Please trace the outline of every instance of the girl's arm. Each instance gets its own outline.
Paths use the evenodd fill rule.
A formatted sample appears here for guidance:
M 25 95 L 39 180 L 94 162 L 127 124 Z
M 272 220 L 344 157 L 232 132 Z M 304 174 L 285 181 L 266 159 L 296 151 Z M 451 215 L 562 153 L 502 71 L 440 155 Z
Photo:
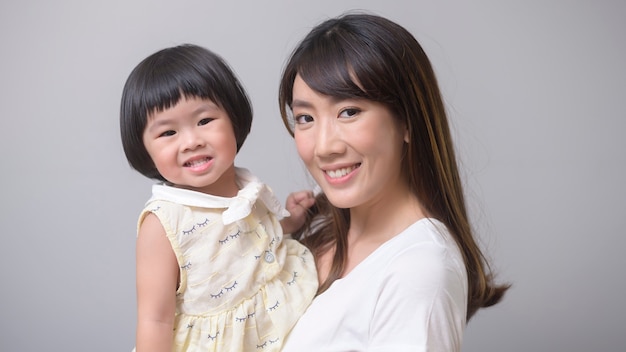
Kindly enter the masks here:
M 170 243 L 160 222 L 156 215 L 150 213 L 145 218 L 139 230 L 136 248 L 136 272 L 137 294 L 137 319 L 136 348 L 137 352 L 153 352 L 164 351 L 171 352 L 173 341 L 173 329 L 175 313 L 175 301 L 179 270 L 177 260 Z

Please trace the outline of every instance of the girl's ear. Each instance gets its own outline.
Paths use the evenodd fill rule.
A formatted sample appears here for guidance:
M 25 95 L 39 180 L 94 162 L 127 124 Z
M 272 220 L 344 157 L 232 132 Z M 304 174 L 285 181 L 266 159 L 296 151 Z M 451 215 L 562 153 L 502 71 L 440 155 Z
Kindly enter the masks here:
M 404 130 L 404 141 L 407 143 L 411 142 L 410 141 L 408 128 L 405 127 Z

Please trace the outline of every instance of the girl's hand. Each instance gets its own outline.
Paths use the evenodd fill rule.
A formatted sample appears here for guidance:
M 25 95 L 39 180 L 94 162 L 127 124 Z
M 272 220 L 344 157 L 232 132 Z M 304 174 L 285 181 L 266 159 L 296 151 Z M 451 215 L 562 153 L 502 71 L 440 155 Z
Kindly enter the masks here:
M 304 225 L 307 211 L 315 202 L 313 191 L 301 191 L 290 193 L 287 198 L 286 203 L 286 209 L 292 216 L 284 218 L 280 221 L 283 231 L 283 233 L 288 234 L 295 232 Z

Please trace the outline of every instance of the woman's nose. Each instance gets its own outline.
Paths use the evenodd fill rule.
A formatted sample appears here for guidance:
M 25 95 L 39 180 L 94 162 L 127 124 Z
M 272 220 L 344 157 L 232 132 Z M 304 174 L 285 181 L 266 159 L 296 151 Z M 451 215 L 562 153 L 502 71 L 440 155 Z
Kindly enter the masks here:
M 338 125 L 329 120 L 325 121 L 320 121 L 316 132 L 315 151 L 316 156 L 321 157 L 326 157 L 345 152 L 345 144 L 341 136 L 341 132 Z

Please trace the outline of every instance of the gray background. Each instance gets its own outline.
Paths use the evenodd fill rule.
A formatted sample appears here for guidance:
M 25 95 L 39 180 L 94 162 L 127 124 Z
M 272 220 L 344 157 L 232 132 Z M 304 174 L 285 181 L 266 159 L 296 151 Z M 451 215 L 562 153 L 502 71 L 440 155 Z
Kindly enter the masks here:
M 278 117 L 277 88 L 282 64 L 299 39 L 317 22 L 351 8 L 367 9 L 398 22 L 415 34 L 431 58 L 441 82 L 460 155 L 473 219 L 482 243 L 501 279 L 515 284 L 502 304 L 482 311 L 469 323 L 463 351 L 623 351 L 626 344 L 626 276 L 624 272 L 626 173 L 625 111 L 626 91 L 626 4 L 622 1 L 487 1 L 283 1 L 164 1 L 2 0 L 0 7 L 0 159 L 2 167 L 0 222 L 2 233 L 0 248 L 0 351 L 129 351 L 134 343 L 135 315 L 134 258 L 135 223 L 152 183 L 128 167 L 119 142 L 118 111 L 122 86 L 131 69 L 144 57 L 163 47 L 189 42 L 209 47 L 223 56 L 237 72 L 252 97 L 256 114 L 252 132 L 237 160 L 271 185 L 282 199 L 291 191 L 310 187 L 310 182 Z

